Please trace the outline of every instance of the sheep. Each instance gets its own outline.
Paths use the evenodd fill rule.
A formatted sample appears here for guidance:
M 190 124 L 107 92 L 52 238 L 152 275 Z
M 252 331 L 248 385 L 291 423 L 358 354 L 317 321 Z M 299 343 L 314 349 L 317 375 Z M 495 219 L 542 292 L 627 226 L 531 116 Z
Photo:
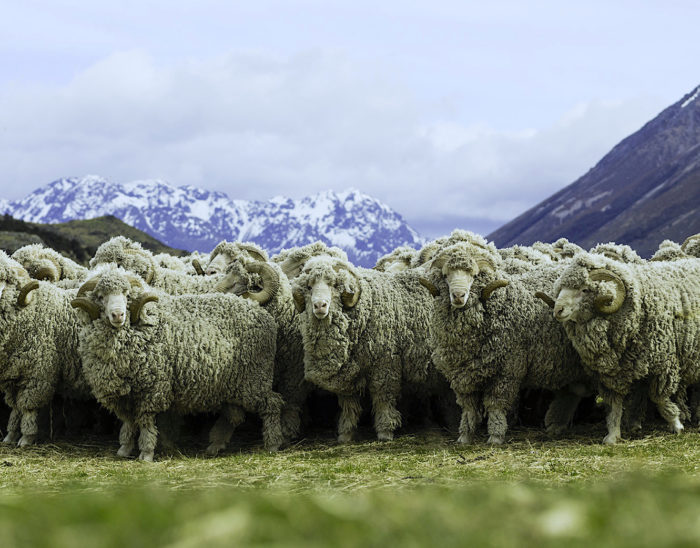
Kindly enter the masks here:
M 214 248 L 210 254 L 208 264 L 205 270 L 205 275 L 212 275 L 224 272 L 229 264 L 242 252 L 254 259 L 265 262 L 268 260 L 268 255 L 264 250 L 255 244 L 248 242 L 228 242 L 224 239 Z
M 428 389 L 427 383 L 436 377 L 428 346 L 428 327 L 432 299 L 412 270 L 391 274 L 352 267 L 348 262 L 329 256 L 317 256 L 306 261 L 302 271 L 292 282 L 293 294 L 300 316 L 299 325 L 303 340 L 305 377 L 314 384 L 337 395 L 341 410 L 338 426 L 338 441 L 342 443 L 352 440 L 361 411 L 360 396 L 367 389 L 372 402 L 375 430 L 380 441 L 393 440 L 394 432 L 401 424 L 401 415 L 395 406 L 404 382 L 423 386 Z
M 329 256 L 334 257 L 342 261 L 348 262 L 347 254 L 339 248 L 332 246 L 330 247 L 320 241 L 319 241 L 299 247 L 284 249 L 270 260 L 275 263 L 279 264 L 286 276 L 291 280 L 299 275 L 306 261 L 313 257 L 320 256 Z
M 495 245 L 489 242 L 482 236 L 473 232 L 460 229 L 454 229 L 449 236 L 443 236 L 425 244 L 417 253 L 411 265 L 412 268 L 417 268 L 429 262 L 438 254 L 441 249 L 460 242 L 465 242 L 492 251 L 496 251 Z
M 688 255 L 696 258 L 700 258 L 700 234 L 695 234 L 687 238 L 681 246 L 681 249 Z
M 136 432 L 139 428 L 139 460 L 152 461 L 157 438 L 155 415 L 170 409 L 178 413 L 221 411 L 222 415 L 211 431 L 208 452 L 213 455 L 225 447 L 235 427 L 243 421 L 245 411 L 256 412 L 262 416 L 264 445 L 269 450 L 276 450 L 282 443 L 280 420 L 282 398 L 272 389 L 277 327 L 272 317 L 257 304 L 233 295 L 218 294 L 173 296 L 149 291 L 141 279 L 114 265 L 109 265 L 80 288 L 82 295 L 70 304 L 88 314 L 78 333 L 78 346 L 85 376 L 97 400 L 123 422 L 119 437 L 120 445 L 118 456 L 125 457 L 133 452 Z
M 611 242 L 607 243 L 600 243 L 593 247 L 589 252 L 593 254 L 599 254 L 620 262 L 629 263 L 641 264 L 645 262 L 630 246 L 623 244 L 618 244 Z
M 165 268 L 179 272 L 188 273 L 188 265 L 182 260 L 178 257 L 171 255 L 167 253 L 160 253 L 155 255 L 154 256 L 154 260 L 157 265 L 162 268 Z
M 609 407 L 607 422 L 608 432 L 603 441 L 607 444 L 614 444 L 621 438 L 620 423 L 624 397 L 643 382 L 648 387 L 649 397 L 656 405 L 661 415 L 678 434 L 683 430 L 678 405 L 672 401 L 681 389 L 700 382 L 700 263 L 692 259 L 681 259 L 671 262 L 655 261 L 642 264 L 624 264 L 600 255 L 585 253 L 576 256 L 554 285 L 554 317 L 561 323 L 587 369 L 598 382 L 602 397 Z
M 223 278 L 215 289 L 222 292 L 232 292 L 259 303 L 275 320 L 278 327 L 277 334 L 277 351 L 275 359 L 275 376 L 274 389 L 281 394 L 285 401 L 282 413 L 282 425 L 283 433 L 288 440 L 299 436 L 301 409 L 312 386 L 304 378 L 304 351 L 291 285 L 279 265 L 255 259 L 249 254 L 240 250 L 232 258 Z
M 61 286 L 65 288 L 77 287 L 86 278 L 88 269 L 50 248 L 45 247 L 41 244 L 31 244 L 23 247 L 15 251 L 11 257 L 23 266 L 32 278 L 40 280 L 47 280 L 54 283 L 61 282 Z
M 417 250 L 406 246 L 395 248 L 391 253 L 385 255 L 377 260 L 374 269 L 383 272 L 398 272 L 409 269 L 417 254 Z
M 38 434 L 37 417 L 39 409 L 49 404 L 56 392 L 73 398 L 86 399 L 90 397 L 90 391 L 83 375 L 77 350 L 78 340 L 77 335 L 78 323 L 69 304 L 77 292 L 62 289 L 46 281 L 32 280 L 26 270 L 17 262 L 0 250 L 0 388 L 4 392 L 6 403 L 11 409 L 7 433 L 3 441 L 21 446 L 31 445 L 35 442 Z
M 488 414 L 488 444 L 503 444 L 507 430 L 507 414 L 512 410 L 521 388 L 539 388 L 555 391 L 557 398 L 545 417 L 545 424 L 549 432 L 554 434 L 562 431 L 571 419 L 580 398 L 586 391 L 587 379 L 578 356 L 560 326 L 553 319 L 547 308 L 535 298 L 534 294 L 555 281 L 563 266 L 558 263 L 543 264 L 518 275 L 505 273 L 499 253 L 463 242 L 444 248 L 432 261 L 428 273 L 421 281 L 435 297 L 431 327 L 432 358 L 436 368 L 445 375 L 456 395 L 462 410 L 458 444 L 471 444 L 480 418 L 481 405 Z
M 122 236 L 117 236 L 100 245 L 89 264 L 93 268 L 101 264 L 113 263 L 133 272 L 146 281 L 152 287 L 173 295 L 210 293 L 220 278 L 215 276 L 206 277 L 195 276 L 161 267 L 157 265 L 152 253 L 142 248 L 140 244 Z
M 570 259 L 575 255 L 579 253 L 584 251 L 584 249 L 573 242 L 569 242 L 567 238 L 562 237 L 555 241 L 551 246 L 554 252 L 558 254 L 559 260 L 564 259 Z

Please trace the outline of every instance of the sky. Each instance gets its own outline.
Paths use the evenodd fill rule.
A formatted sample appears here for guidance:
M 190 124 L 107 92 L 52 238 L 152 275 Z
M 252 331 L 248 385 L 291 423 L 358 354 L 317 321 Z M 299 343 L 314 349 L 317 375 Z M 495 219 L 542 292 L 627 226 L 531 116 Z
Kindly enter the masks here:
M 226 192 L 231 198 L 264 200 L 279 195 L 297 198 L 328 189 L 356 188 L 387 203 L 425 237 L 435 237 L 459 226 L 486 234 L 583 175 L 618 142 L 700 84 L 700 42 L 697 38 L 700 3 L 694 1 L 592 0 L 576 3 L 556 1 L 371 1 L 131 1 L 26 0 L 4 4 L 0 21 L 0 198 L 17 199 L 58 178 L 96 173 L 116 182 L 154 178 Z

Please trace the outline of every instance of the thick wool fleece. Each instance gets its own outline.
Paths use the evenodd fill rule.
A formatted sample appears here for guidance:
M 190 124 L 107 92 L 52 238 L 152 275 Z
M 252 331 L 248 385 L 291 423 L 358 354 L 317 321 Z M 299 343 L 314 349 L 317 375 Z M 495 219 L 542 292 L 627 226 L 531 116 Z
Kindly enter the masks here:
M 408 269 L 418 253 L 418 251 L 409 247 L 403 246 L 395 249 L 390 253 L 378 259 L 374 268 L 379 271 L 386 271 L 393 263 L 401 263 L 407 267 Z
M 432 271 L 432 280 L 440 294 L 435 298 L 431 329 L 434 363 L 448 380 L 464 410 L 459 440 L 469 442 L 478 422 L 478 409 L 481 403 L 489 414 L 489 433 L 493 442 L 502 442 L 506 431 L 505 415 L 512 409 L 521 388 L 539 388 L 557 391 L 586 379 L 580 360 L 561 327 L 554 321 L 550 309 L 533 294 L 538 291 L 548 290 L 564 268 L 558 263 L 548 263 L 519 276 L 509 275 L 499 269 L 492 271 L 480 269 L 472 284 L 466 305 L 462 308 L 454 308 L 450 303 L 448 283 L 442 274 L 452 270 L 461 270 L 474 274 L 479 259 L 498 265 L 498 257 L 471 246 L 457 245 L 443 250 L 448 257 L 441 272 Z M 490 283 L 503 278 L 510 284 L 494 291 L 485 302 L 480 299 L 483 289 Z
M 438 238 L 426 244 L 418 251 L 411 264 L 411 268 L 416 268 L 431 261 L 441 250 L 457 243 L 463 243 L 470 244 L 488 251 L 492 253 L 496 251 L 495 245 L 489 242 L 482 236 L 473 232 L 460 229 L 454 229 L 450 235 Z
M 348 440 L 355 429 L 359 415 L 359 397 L 366 388 L 372 399 L 376 430 L 381 439 L 391 439 L 394 430 L 401 425 L 401 416 L 394 406 L 401 393 L 402 383 L 427 384 L 433 370 L 428 340 L 431 298 L 427 290 L 420 285 L 417 275 L 412 271 L 390 274 L 364 269 L 356 269 L 357 277 L 348 271 L 349 265 L 328 257 L 318 257 L 308 261 L 302 273 L 293 283 L 294 290 L 304 296 L 307 308 L 300 316 L 300 327 L 303 339 L 306 378 L 320 387 L 338 394 L 341 405 L 340 440 Z M 312 313 L 313 306 L 310 300 L 310 284 L 319 279 L 325 280 L 332 289 L 332 300 L 327 317 L 319 320 Z M 344 309 L 341 300 L 341 289 L 346 287 L 362 292 L 355 307 Z
M 603 255 L 611 259 L 626 263 L 632 263 L 641 264 L 645 262 L 630 246 L 622 244 L 617 244 L 613 242 L 603 243 L 598 244 L 590 250 L 590 253 L 595 254 Z
M 154 256 L 156 263 L 159 267 L 179 272 L 188 273 L 188 266 L 181 258 L 171 255 L 167 253 L 160 253 Z
M 91 395 L 83 374 L 78 353 L 77 320 L 70 303 L 76 292 L 61 289 L 48 282 L 39 282 L 39 288 L 31 292 L 29 303 L 26 307 L 18 306 L 17 301 L 21 287 L 30 282 L 30 278 L 19 264 L 0 251 L 0 281 L 7 283 L 0 297 L 0 388 L 4 392 L 6 403 L 12 409 L 5 441 L 27 445 L 33 443 L 37 435 L 37 414 L 39 409 L 49 404 L 56 392 L 68 397 L 86 399 Z
M 102 312 L 99 318 L 84 325 L 79 332 L 79 349 L 86 377 L 98 401 L 124 421 L 127 434 L 133 435 L 134 424 L 142 429 L 139 445 L 144 459 L 152 458 L 156 437 L 154 422 L 155 414 L 171 409 L 181 413 L 216 411 L 242 419 L 242 410 L 259 413 L 263 418 L 265 446 L 271 449 L 277 448 L 282 441 L 279 417 L 282 400 L 272 389 L 275 351 L 276 327 L 274 320 L 256 304 L 232 295 L 213 294 L 209 295 L 174 296 L 160 295 L 159 302 L 146 304 L 144 320 L 132 326 L 128 317 L 125 327 L 114 328 Z M 99 305 L 104 297 L 116 287 L 124 287 L 128 280 L 124 271 L 115 268 L 104 271 L 90 297 Z M 130 451 L 130 435 L 123 435 L 119 441 Z M 133 296 L 130 288 L 127 292 L 130 301 Z
M 650 262 L 643 264 L 625 264 L 597 255 L 584 254 L 577 256 L 554 286 L 555 296 L 562 288 L 579 289 L 586 288 L 590 291 L 582 301 L 576 322 L 569 321 L 564 324 L 565 330 L 588 370 L 594 374 L 608 391 L 621 396 L 628 394 L 633 384 L 641 380 L 648 381 L 650 397 L 666 420 L 672 423 L 678 412 L 668 400 L 677 393 L 679 385 L 689 386 L 700 382 L 700 263 L 694 259 L 682 259 L 670 262 Z M 616 290 L 614 282 L 589 280 L 590 271 L 605 268 L 621 278 L 624 284 L 626 296 L 619 310 L 611 314 L 600 313 L 593 307 L 596 296 L 612 297 Z
M 502 260 L 502 268 L 505 273 L 511 275 L 518 275 L 526 273 L 533 270 L 537 270 L 541 265 L 547 265 L 552 263 L 552 257 L 548 254 L 526 246 L 515 245 L 508 248 L 499 249 L 498 254 Z
M 298 276 L 306 262 L 313 257 L 322 256 L 326 256 L 333 257 L 345 262 L 348 262 L 347 254 L 340 248 L 333 246 L 328 246 L 321 241 L 317 241 L 304 246 L 284 249 L 276 256 L 271 259 L 273 263 L 278 263 L 289 279 L 291 280 Z
M 311 385 L 304 377 L 304 349 L 290 282 L 277 264 L 267 262 L 276 272 L 279 278 L 279 288 L 269 301 L 261 306 L 272 316 L 277 325 L 277 348 L 275 360 L 274 390 L 280 393 L 286 402 L 282 412 L 282 425 L 284 436 L 291 440 L 299 435 L 301 410 L 311 389 Z M 250 273 L 244 268 L 245 264 L 256 262 L 246 254 L 238 252 L 227 269 L 224 283 L 232 283 L 241 290 L 253 292 L 259 289 L 259 275 Z
M 12 258 L 23 266 L 31 277 L 35 278 L 40 269 L 46 268 L 50 270 L 52 274 L 51 282 L 58 282 L 62 280 L 74 280 L 79 282 L 85 279 L 89 270 L 52 249 L 39 244 L 30 244 L 19 249 L 12 254 Z
M 142 248 L 140 244 L 122 236 L 117 236 L 100 245 L 90 262 L 90 266 L 94 268 L 99 265 L 113 263 L 136 274 L 145 280 L 151 277 L 149 285 L 172 295 L 212 293 L 221 276 L 192 276 L 186 273 L 160 267 L 151 252 Z

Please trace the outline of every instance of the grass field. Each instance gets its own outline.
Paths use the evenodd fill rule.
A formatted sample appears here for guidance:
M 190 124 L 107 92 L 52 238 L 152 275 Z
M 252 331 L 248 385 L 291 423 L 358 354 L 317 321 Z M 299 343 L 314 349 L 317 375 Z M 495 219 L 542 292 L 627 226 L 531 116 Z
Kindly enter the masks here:
M 275 455 L 266 453 L 254 442 L 241 441 L 220 457 L 208 458 L 196 449 L 161 458 L 153 464 L 115 458 L 116 444 L 103 439 L 89 443 L 54 443 L 23 450 L 0 446 L 0 546 L 226 546 L 235 545 L 358 546 L 480 545 L 487 546 L 577 546 L 623 546 L 698 545 L 700 541 L 700 435 L 694 432 L 676 436 L 658 430 L 609 448 L 600 444 L 604 431 L 589 426 L 576 429 L 564 440 L 549 440 L 540 430 L 514 429 L 505 447 L 492 448 L 482 444 L 465 447 L 455 446 L 450 435 L 437 429 L 399 436 L 393 443 L 374 443 L 368 430 L 356 444 L 339 446 L 329 436 L 309 437 Z

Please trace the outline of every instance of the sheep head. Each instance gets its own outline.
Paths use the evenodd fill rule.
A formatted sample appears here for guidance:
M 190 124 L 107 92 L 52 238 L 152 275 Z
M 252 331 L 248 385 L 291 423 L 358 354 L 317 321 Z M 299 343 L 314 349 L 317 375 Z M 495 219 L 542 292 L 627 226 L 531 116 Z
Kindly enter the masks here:
M 63 277 L 63 270 L 56 252 L 39 244 L 32 244 L 22 247 L 13 253 L 12 258 L 21 264 L 32 278 L 39 280 L 46 280 L 52 282 L 57 282 Z
M 19 293 L 13 304 L 18 308 L 22 308 L 27 306 L 31 303 L 33 296 L 32 292 L 39 288 L 39 284 L 36 280 L 32 280 L 25 268 L 16 261 L 8 256 L 5 252 L 0 250 L 0 298 L 2 298 L 8 288 L 13 288 Z
M 307 300 L 310 301 L 313 315 L 319 320 L 323 320 L 330 314 L 333 305 L 348 311 L 357 305 L 361 295 L 361 289 L 359 277 L 352 266 L 345 261 L 327 256 L 320 256 L 309 259 L 306 263 L 301 273 L 294 281 L 293 291 L 296 308 L 300 313 L 306 309 Z
M 140 244 L 122 236 L 117 236 L 100 245 L 90 263 L 93 268 L 101 264 L 113 263 L 137 274 L 148 284 L 153 280 L 157 268 L 155 261 L 151 252 L 142 248 Z
M 228 242 L 224 239 L 211 252 L 209 262 L 205 271 L 205 275 L 214 275 L 220 273 L 225 272 L 228 266 L 242 254 L 246 257 L 261 262 L 266 262 L 268 258 L 267 254 L 263 249 L 252 243 L 246 242 Z
M 596 260 L 593 255 L 582 254 L 565 270 L 555 285 L 556 298 L 553 309 L 555 319 L 563 323 L 568 322 L 585 322 L 596 316 L 613 314 L 618 311 L 624 302 L 627 295 L 626 285 L 622 277 L 613 266 L 612 261 Z
M 279 291 L 280 283 L 280 274 L 277 269 L 265 261 L 253 260 L 246 255 L 233 262 L 229 265 L 223 278 L 215 287 L 215 291 L 232 293 L 257 302 L 262 305 L 270 301 Z

